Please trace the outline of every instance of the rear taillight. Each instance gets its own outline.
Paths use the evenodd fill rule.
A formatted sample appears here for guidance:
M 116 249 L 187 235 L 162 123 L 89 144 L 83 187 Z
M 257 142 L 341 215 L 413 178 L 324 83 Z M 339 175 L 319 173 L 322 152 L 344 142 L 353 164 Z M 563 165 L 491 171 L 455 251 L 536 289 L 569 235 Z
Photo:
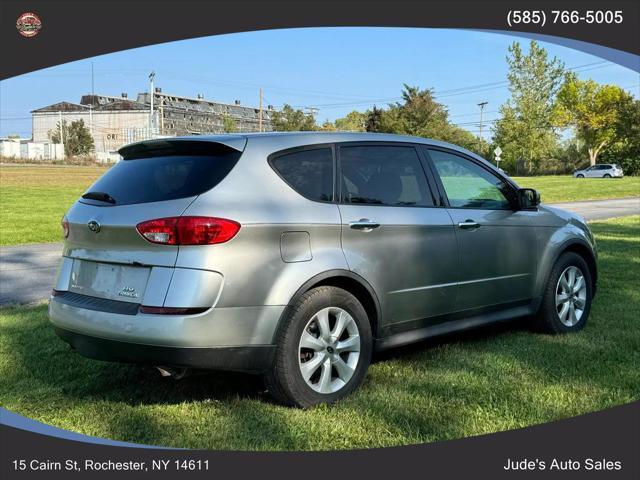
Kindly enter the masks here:
M 69 224 L 67 220 L 66 216 L 64 216 L 61 221 L 61 224 L 63 231 L 64 238 L 67 238 L 69 235 Z
M 151 220 L 139 223 L 136 227 L 139 233 L 149 242 L 167 245 L 206 245 L 223 243 L 234 237 L 240 229 L 240 224 L 231 220 L 212 217 L 190 216 L 172 217 Z

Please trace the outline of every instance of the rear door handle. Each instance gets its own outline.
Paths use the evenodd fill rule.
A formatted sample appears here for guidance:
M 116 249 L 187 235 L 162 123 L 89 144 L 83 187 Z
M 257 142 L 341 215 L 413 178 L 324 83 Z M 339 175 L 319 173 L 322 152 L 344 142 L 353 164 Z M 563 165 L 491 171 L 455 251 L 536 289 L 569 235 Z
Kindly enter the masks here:
M 480 224 L 470 219 L 468 219 L 463 222 L 458 222 L 458 227 L 464 229 L 470 229 L 479 228 Z
M 357 221 L 353 221 L 349 223 L 350 228 L 363 231 L 367 231 L 367 232 L 380 227 L 380 224 L 375 222 L 370 221 L 369 219 L 364 218 Z

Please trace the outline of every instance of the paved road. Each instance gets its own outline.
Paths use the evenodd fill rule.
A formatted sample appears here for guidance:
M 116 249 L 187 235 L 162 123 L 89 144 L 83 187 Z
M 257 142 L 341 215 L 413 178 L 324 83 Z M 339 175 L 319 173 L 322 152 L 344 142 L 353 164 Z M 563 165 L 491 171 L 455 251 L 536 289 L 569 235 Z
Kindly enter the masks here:
M 586 201 L 562 203 L 553 205 L 579 214 L 590 221 L 625 216 L 640 214 L 640 198 L 628 198 L 626 199 L 618 199 L 598 201 Z
M 0 247 L 0 305 L 37 302 L 48 297 L 54 284 L 56 271 L 61 256 L 62 244 L 56 243 L 36 244 L 22 246 Z
M 29 303 L 39 301 L 48 297 L 54 283 L 55 275 L 61 252 L 61 244 L 37 244 L 27 246 L 5 247 L 0 248 L 0 305 Z M 614 217 L 631 215 L 640 213 L 640 198 L 564 203 L 556 206 L 575 212 L 583 216 L 588 220 L 597 220 Z

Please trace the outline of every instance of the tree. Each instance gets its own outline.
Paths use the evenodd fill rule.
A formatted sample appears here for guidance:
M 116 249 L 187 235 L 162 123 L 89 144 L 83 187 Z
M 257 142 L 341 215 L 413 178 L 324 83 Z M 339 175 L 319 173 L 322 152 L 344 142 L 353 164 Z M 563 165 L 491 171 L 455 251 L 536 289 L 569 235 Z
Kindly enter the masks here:
M 440 138 L 444 131 L 448 129 L 448 113 L 444 105 L 435 101 L 431 89 L 422 90 L 417 87 L 412 87 L 404 84 L 402 94 L 402 101 L 393 104 L 382 114 L 380 125 L 380 131 L 433 138 Z
M 333 132 L 337 131 L 337 129 L 334 123 L 328 120 L 324 120 L 326 121 L 321 125 L 320 130 L 328 132 Z
M 640 100 L 635 100 L 630 95 L 625 95 L 618 109 L 617 121 L 615 126 L 616 132 L 616 139 L 601 152 L 601 158 L 604 163 L 615 163 L 619 165 L 623 168 L 625 175 L 640 175 Z
M 63 119 L 62 125 L 58 122 L 56 128 L 48 132 L 48 136 L 52 142 L 57 144 L 62 143 L 64 144 L 65 155 L 68 157 L 73 156 L 81 156 L 90 154 L 94 149 L 94 142 L 90 131 L 85 125 L 83 120 L 72 121 L 70 125 Z M 63 138 L 60 138 L 61 129 Z
M 292 108 L 289 104 L 285 104 L 281 111 L 275 111 L 271 114 L 272 126 L 275 131 L 310 131 L 318 129 L 314 116 L 301 110 Z
M 227 114 L 226 113 L 223 117 L 223 128 L 225 133 L 234 133 L 238 131 L 238 126 L 236 120 L 231 117 Z
M 380 132 L 383 110 L 378 108 L 374 105 L 373 109 L 365 113 L 366 117 L 365 124 L 365 129 L 367 132 L 371 132 L 375 133 Z
M 367 118 L 367 114 L 362 112 L 352 111 L 344 117 L 337 119 L 334 123 L 336 130 L 345 131 L 349 131 L 364 132 L 366 124 Z
M 448 112 L 445 106 L 434 99 L 432 90 L 404 85 L 402 93 L 402 101 L 389 105 L 387 109 L 374 108 L 366 113 L 363 119 L 363 126 L 366 131 L 418 136 L 440 140 L 456 144 L 480 154 L 487 150 L 487 142 L 481 142 L 470 132 L 450 123 L 448 117 Z
M 367 131 L 401 134 L 435 138 L 441 136 L 444 130 L 448 130 L 448 113 L 444 106 L 434 100 L 431 89 L 421 90 L 417 87 L 412 87 L 404 84 L 402 94 L 402 101 L 389 105 L 387 109 L 374 108 L 368 112 L 364 125 Z
M 495 124 L 493 142 L 501 147 L 506 168 L 511 169 L 521 160 L 527 165 L 530 173 L 534 171 L 543 159 L 547 158 L 557 149 L 558 137 L 553 125 L 553 111 L 555 96 L 562 84 L 564 73 L 564 64 L 555 57 L 550 60 L 545 49 L 539 46 L 536 41 L 531 41 L 528 54 L 524 54 L 519 43 L 515 42 L 508 48 L 507 62 L 509 69 L 507 77 L 509 83 L 510 99 L 500 107 L 500 118 Z
M 620 126 L 619 121 L 619 113 L 624 103 L 630 101 L 630 96 L 618 86 L 612 85 L 601 85 L 592 80 L 579 80 L 575 74 L 570 73 L 558 94 L 555 111 L 555 120 L 560 127 L 572 127 L 575 131 L 577 136 L 585 143 L 589 156 L 590 165 L 594 165 L 602 149 L 616 140 Z

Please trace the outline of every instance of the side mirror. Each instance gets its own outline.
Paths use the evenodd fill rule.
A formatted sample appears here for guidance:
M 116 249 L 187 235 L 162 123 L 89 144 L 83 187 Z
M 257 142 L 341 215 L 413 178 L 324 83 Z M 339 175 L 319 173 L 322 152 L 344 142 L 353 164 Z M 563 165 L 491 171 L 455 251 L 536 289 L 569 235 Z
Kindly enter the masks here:
M 541 199 L 539 192 L 533 189 L 529 188 L 522 188 L 518 190 L 518 203 L 520 208 L 524 210 L 536 208 L 540 203 Z

